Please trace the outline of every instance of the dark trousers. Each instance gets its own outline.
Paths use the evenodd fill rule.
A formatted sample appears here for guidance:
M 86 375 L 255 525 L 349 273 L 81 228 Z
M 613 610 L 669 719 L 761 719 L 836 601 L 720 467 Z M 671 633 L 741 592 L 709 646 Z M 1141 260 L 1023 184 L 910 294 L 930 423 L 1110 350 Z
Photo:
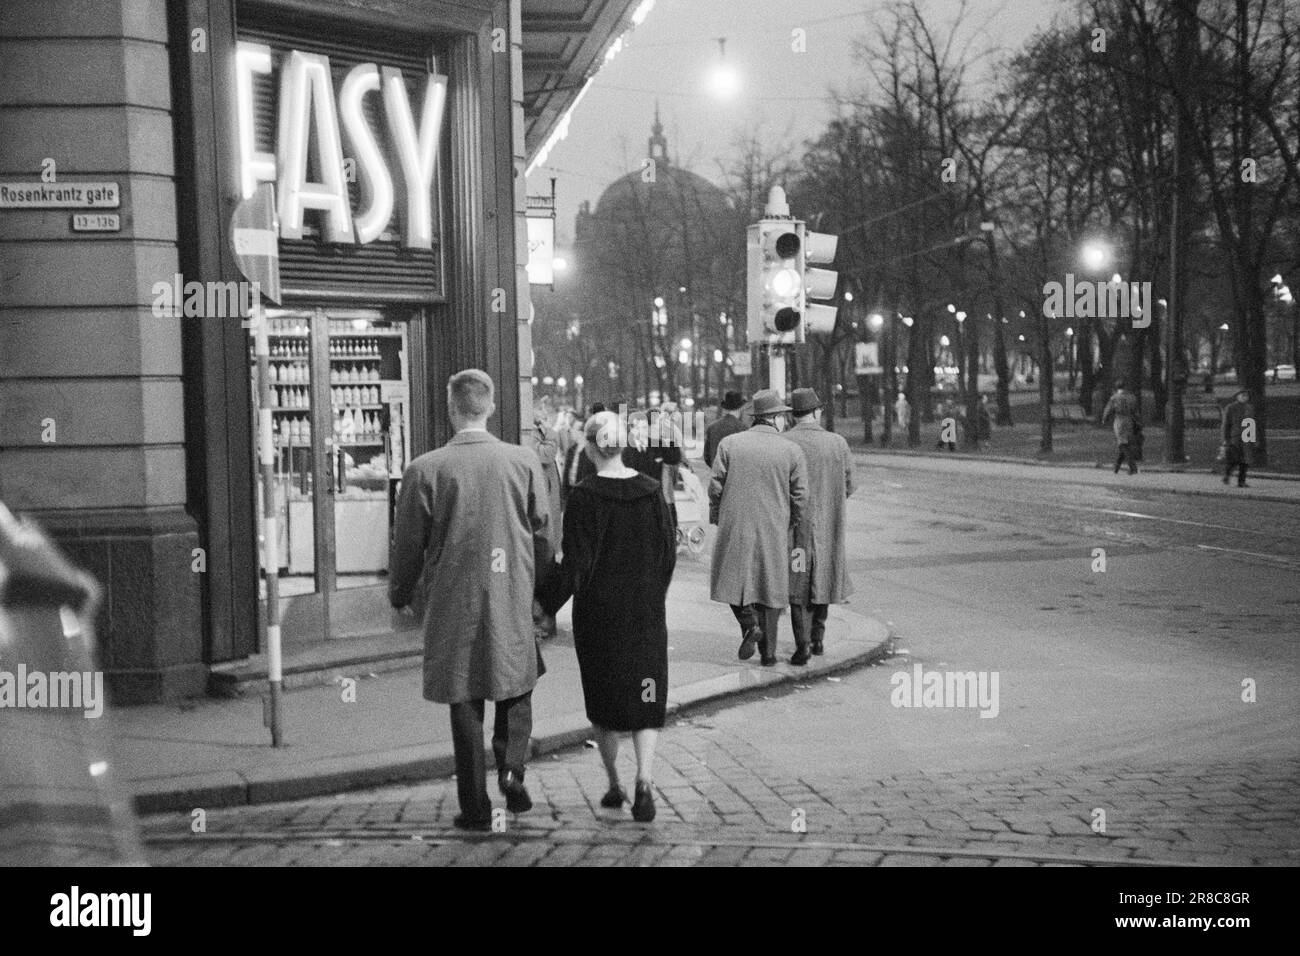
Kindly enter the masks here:
M 807 605 L 791 604 L 792 624 L 797 648 L 808 648 L 812 643 L 821 644 L 824 640 L 825 624 L 828 616 L 829 604 L 811 604 Z
M 491 805 L 486 786 L 486 763 L 483 732 L 485 705 L 483 699 L 450 704 L 450 712 L 460 809 L 465 815 L 481 819 L 491 817 Z M 494 702 L 494 728 L 492 746 L 498 773 L 511 770 L 522 776 L 525 768 L 532 727 L 531 692 L 521 696 Z
M 1118 472 L 1123 462 L 1127 459 L 1130 474 L 1136 473 L 1137 469 L 1137 462 L 1134 451 L 1129 443 L 1119 445 L 1117 458 L 1114 468 L 1115 472 Z
M 731 609 L 742 629 L 742 635 L 753 626 L 758 626 L 763 634 L 759 644 L 759 651 L 762 658 L 770 659 L 776 656 L 777 632 L 781 609 L 758 604 L 749 605 L 732 605 Z
M 1234 459 L 1230 454 L 1226 468 L 1224 479 L 1225 483 L 1230 479 L 1234 468 L 1238 470 L 1238 485 L 1244 485 L 1246 481 L 1247 471 L 1247 462 L 1241 457 Z

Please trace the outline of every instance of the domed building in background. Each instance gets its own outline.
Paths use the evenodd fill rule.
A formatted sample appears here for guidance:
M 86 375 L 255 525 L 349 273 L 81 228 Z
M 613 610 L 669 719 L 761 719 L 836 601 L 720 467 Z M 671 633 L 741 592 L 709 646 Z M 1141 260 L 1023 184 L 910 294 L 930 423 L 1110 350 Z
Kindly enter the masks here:
M 535 346 L 539 373 L 571 383 L 581 374 L 586 402 L 624 399 L 652 404 L 669 399 L 688 405 L 706 402 L 731 385 L 725 358 L 731 349 L 744 346 L 744 288 L 745 221 L 724 191 L 700 175 L 672 162 L 657 105 L 646 157 L 637 168 L 608 185 L 593 209 L 584 201 L 575 220 L 574 267 L 552 295 L 536 297 Z M 538 394 L 557 391 L 540 384 Z

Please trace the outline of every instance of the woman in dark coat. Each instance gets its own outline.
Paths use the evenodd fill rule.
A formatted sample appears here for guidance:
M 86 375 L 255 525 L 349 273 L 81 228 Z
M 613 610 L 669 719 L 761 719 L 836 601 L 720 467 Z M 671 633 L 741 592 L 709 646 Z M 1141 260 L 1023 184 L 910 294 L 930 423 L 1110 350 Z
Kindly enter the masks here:
M 676 561 L 675 515 L 661 495 L 659 482 L 622 463 L 617 415 L 605 411 L 589 419 L 585 429 L 585 449 L 598 471 L 571 490 L 564 516 L 562 564 L 542 587 L 542 605 L 552 615 L 572 596 L 574 637 L 588 718 L 592 723 L 610 783 L 601 805 L 616 809 L 628 800 L 616 770 L 620 733 L 632 732 L 638 765 L 632 816 L 640 822 L 654 819 L 652 764 L 658 732 L 664 726 L 668 679 L 665 598 Z

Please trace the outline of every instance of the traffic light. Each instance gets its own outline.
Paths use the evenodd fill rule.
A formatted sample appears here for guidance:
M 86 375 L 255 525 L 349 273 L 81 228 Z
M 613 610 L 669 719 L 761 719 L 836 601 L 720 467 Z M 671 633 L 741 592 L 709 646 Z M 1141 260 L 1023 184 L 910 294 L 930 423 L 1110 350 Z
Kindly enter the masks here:
M 801 269 L 802 241 L 800 235 L 800 224 L 790 219 L 765 219 L 748 227 L 747 257 L 748 293 L 748 335 L 751 343 L 790 344 L 795 343 L 802 318 L 803 296 Z
M 838 272 L 813 266 L 829 265 L 834 260 L 839 238 L 833 235 L 806 231 L 801 222 L 799 226 L 802 240 L 802 254 L 799 265 L 806 300 L 828 300 L 834 298 L 838 281 Z M 798 341 L 803 342 L 808 334 L 829 334 L 835 329 L 838 307 L 805 301 L 803 315 Z
M 807 300 L 834 298 L 839 274 L 832 270 L 808 267 L 830 264 L 834 258 L 838 240 L 836 236 L 807 231 L 804 222 L 790 218 L 783 190 L 779 187 L 772 187 L 765 218 L 749 227 L 747 244 L 748 312 L 747 330 L 750 343 L 790 345 L 804 343 L 807 334 L 825 334 L 833 331 L 837 313 L 836 307 L 813 303 Z

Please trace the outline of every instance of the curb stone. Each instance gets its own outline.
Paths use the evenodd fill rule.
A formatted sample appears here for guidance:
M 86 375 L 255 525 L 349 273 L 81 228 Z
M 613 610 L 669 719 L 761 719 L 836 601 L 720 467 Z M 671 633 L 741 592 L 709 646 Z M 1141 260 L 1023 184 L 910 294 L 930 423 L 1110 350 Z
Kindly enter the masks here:
M 142 815 L 191 810 L 196 807 L 219 808 L 283 802 L 395 784 L 425 782 L 452 777 L 455 762 L 449 743 L 433 747 L 405 747 L 378 754 L 325 759 L 301 768 L 279 769 L 246 774 L 233 771 L 136 782 L 133 800 L 136 811 Z M 758 691 L 833 676 L 867 666 L 893 655 L 896 640 L 893 631 L 881 622 L 875 622 L 885 633 L 884 639 L 871 649 L 817 669 L 797 668 L 786 665 L 772 672 L 739 671 L 682 687 L 667 704 L 667 716 L 677 716 L 711 705 L 733 700 L 739 703 Z M 582 745 L 591 735 L 590 723 L 582 716 L 569 715 L 539 722 L 530 745 L 532 758 Z

